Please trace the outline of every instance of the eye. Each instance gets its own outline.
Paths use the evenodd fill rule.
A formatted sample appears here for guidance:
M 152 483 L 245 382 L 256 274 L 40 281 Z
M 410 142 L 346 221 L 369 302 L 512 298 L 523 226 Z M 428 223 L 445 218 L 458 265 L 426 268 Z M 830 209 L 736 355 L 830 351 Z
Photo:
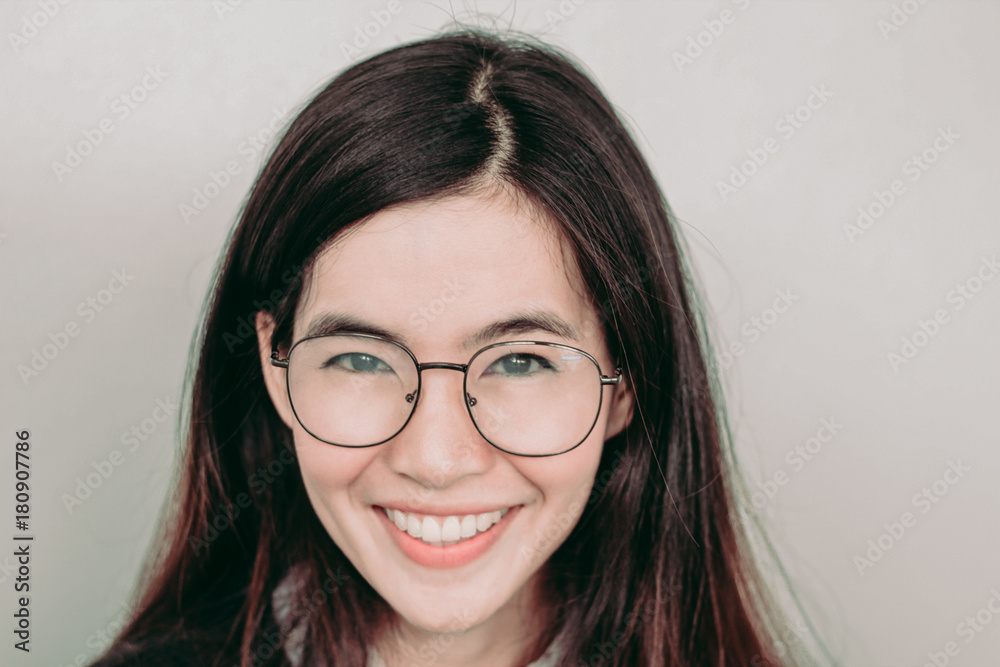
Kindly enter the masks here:
M 343 353 L 331 358 L 322 365 L 321 368 L 328 368 L 333 367 L 347 371 L 362 373 L 377 373 L 392 372 L 392 368 L 387 364 L 377 357 L 366 353 L 354 352 L 356 353 Z
M 517 377 L 525 377 L 546 370 L 554 370 L 553 365 L 547 360 L 539 356 L 531 354 L 514 354 L 506 355 L 493 363 L 484 371 L 483 375 L 503 375 Z

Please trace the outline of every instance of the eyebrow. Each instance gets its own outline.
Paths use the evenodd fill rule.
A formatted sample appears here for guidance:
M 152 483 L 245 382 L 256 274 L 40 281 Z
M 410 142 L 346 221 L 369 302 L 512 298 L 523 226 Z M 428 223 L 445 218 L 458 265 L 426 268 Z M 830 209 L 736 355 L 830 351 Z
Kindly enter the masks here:
M 465 350 L 482 347 L 504 336 L 540 331 L 577 342 L 583 342 L 577 329 L 556 314 L 546 311 L 523 311 L 486 325 L 463 340 L 461 346 Z M 410 348 L 410 342 L 405 335 L 379 326 L 362 318 L 344 313 L 329 312 L 320 314 L 313 318 L 303 337 L 308 337 L 339 333 L 354 333 L 381 336 Z

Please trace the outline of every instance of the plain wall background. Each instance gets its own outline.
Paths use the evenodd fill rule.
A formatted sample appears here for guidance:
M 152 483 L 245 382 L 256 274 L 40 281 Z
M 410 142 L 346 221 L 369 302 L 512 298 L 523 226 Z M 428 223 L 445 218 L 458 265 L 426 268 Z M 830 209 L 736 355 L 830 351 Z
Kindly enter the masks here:
M 265 156 L 245 142 L 350 64 L 344 50 L 367 27 L 373 35 L 360 57 L 436 33 L 453 19 L 528 31 L 570 51 L 584 64 L 631 127 L 678 218 L 704 285 L 719 345 L 743 344 L 739 355 L 723 360 L 738 454 L 752 492 L 771 479 L 773 497 L 757 496 L 757 508 L 817 626 L 844 665 L 921 665 L 952 640 L 959 650 L 948 665 L 993 665 L 1000 654 L 1000 620 L 986 607 L 995 591 L 1000 606 L 999 444 L 1000 282 L 985 262 L 1000 252 L 997 190 L 1000 100 L 1000 4 L 993 2 L 720 1 L 716 2 L 404 2 L 394 15 L 388 2 L 243 2 L 227 11 L 223 2 L 69 2 L 48 18 L 39 0 L 1 4 L 0 266 L 4 380 L 0 514 L 13 522 L 14 431 L 31 431 L 32 652 L 14 651 L 10 633 L 0 649 L 0 664 L 65 665 L 97 655 L 101 635 L 121 618 L 173 473 L 176 416 L 157 424 L 157 403 L 179 403 L 193 334 L 211 272 L 241 202 Z M 180 212 L 232 160 L 241 171 L 189 222 Z M 68 509 L 64 500 L 117 449 L 125 460 L 80 504 Z M 0 548 L 0 610 L 12 627 L 14 546 Z M 114 129 L 68 174 L 52 168 L 103 122 Z M 19 370 L 72 323 L 79 329 L 37 375 L 23 380 Z M 899 180 L 892 204 L 853 240 L 844 228 L 888 191 Z M 856 562 L 880 539 L 891 548 L 861 572 Z M 730 194 L 718 190 L 735 168 L 754 173 Z M 152 433 L 131 452 L 121 436 L 142 424 Z M 119 101 L 145 79 L 150 88 L 132 110 Z M 883 535 L 906 511 L 915 519 L 899 539 Z M 828 443 L 813 441 L 825 418 L 841 425 Z M 686 64 L 675 60 L 699 35 L 705 46 Z M 902 354 L 905 336 L 917 354 L 893 368 L 888 353 Z M 969 469 L 952 484 L 940 481 L 951 461 Z M 944 315 L 933 336 L 913 335 L 940 310 Z M 122 270 L 132 279 L 118 294 L 102 293 Z M 767 147 L 777 148 L 759 168 L 744 162 Z M 792 302 L 783 314 L 769 313 L 781 290 Z M 959 625 L 978 612 L 984 625 L 970 634 Z M 934 162 L 915 172 L 908 160 L 925 152 Z M 797 112 L 803 120 L 793 133 L 780 119 Z M 938 482 L 934 503 L 913 498 Z M 796 448 L 820 445 L 810 460 L 797 458 Z M 99 313 L 79 304 L 112 296 Z M 978 291 L 968 299 L 956 297 L 959 284 Z M 373 10 L 392 19 L 376 30 Z

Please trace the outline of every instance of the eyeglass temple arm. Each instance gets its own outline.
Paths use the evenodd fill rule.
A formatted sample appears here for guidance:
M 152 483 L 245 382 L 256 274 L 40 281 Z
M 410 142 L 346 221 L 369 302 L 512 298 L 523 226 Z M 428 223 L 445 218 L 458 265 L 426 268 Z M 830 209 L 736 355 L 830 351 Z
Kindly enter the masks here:
M 280 359 L 278 349 L 273 349 L 270 357 L 270 361 L 273 366 L 280 367 L 287 369 L 289 364 L 289 359 Z
M 608 377 L 601 374 L 601 385 L 616 385 L 620 383 L 622 379 L 622 368 L 618 367 L 616 370 L 616 375 L 613 377 Z M 272 357 L 272 364 L 274 360 Z

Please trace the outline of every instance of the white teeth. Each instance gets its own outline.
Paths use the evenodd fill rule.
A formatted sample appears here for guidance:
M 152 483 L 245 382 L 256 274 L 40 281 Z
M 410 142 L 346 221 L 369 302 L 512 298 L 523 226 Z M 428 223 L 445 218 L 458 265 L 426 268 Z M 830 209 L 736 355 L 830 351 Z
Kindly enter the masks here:
M 446 541 L 451 541 L 458 540 L 461 535 L 461 529 L 459 519 L 455 516 L 450 516 L 445 519 L 441 529 L 441 540 Z
M 407 533 L 412 537 L 417 538 L 421 538 L 421 522 L 412 515 L 407 515 Z
M 498 522 L 508 512 L 509 508 L 492 512 L 482 513 L 477 515 L 449 516 L 442 519 L 425 515 L 422 520 L 413 515 L 401 511 L 386 508 L 385 511 L 388 518 L 397 528 L 413 537 L 436 546 L 452 544 L 474 536 L 479 532 L 485 532 Z
M 427 515 L 423 520 L 421 528 L 421 539 L 428 542 L 437 542 L 441 540 L 441 527 L 437 520 Z
M 477 523 L 475 515 L 466 515 L 461 522 L 461 527 L 460 536 L 463 538 L 467 538 L 475 535 L 477 531 Z

